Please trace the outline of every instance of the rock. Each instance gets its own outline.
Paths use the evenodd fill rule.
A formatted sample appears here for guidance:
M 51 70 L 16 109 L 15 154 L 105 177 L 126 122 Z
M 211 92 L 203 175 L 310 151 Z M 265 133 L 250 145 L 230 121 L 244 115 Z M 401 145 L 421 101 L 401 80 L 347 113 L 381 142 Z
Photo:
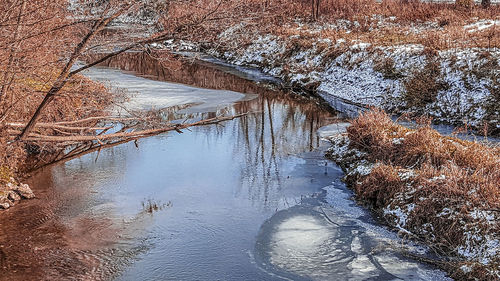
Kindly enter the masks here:
M 11 191 L 15 191 L 16 192 L 21 196 L 26 199 L 30 199 L 35 198 L 35 195 L 29 187 L 29 185 L 25 184 L 15 185 L 11 183 L 10 182 L 7 186 Z
M 7 190 L 16 190 L 17 188 L 17 186 L 11 182 L 14 182 L 12 181 L 8 183 L 7 182 L 6 188 L 7 186 Z
M 27 184 L 18 184 L 20 185 L 13 184 L 14 180 L 5 186 L 0 188 L 0 209 L 7 209 L 15 205 L 19 201 L 24 198 L 25 199 L 30 199 L 35 198 L 35 195 Z
M 35 198 L 35 195 L 30 188 L 29 185 L 25 184 L 20 184 L 17 190 L 15 191 L 24 198 L 26 199 L 30 199 Z
M 9 191 L 8 195 L 8 199 L 12 200 L 13 201 L 17 201 L 21 200 L 21 196 L 16 192 L 14 191 Z
M 4 191 L 0 191 L 0 209 L 7 209 L 11 206 L 10 202 L 8 198 L 8 192 Z

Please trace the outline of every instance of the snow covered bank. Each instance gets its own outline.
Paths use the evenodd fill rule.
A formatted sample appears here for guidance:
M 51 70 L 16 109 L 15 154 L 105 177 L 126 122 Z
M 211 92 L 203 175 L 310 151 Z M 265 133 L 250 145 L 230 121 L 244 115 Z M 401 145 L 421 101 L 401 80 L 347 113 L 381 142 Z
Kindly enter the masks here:
M 413 131 L 395 124 L 386 116 L 370 112 L 364 114 L 348 128 L 346 133 L 329 137 L 332 146 L 327 153 L 328 157 L 336 161 L 345 172 L 345 181 L 355 190 L 357 198 L 370 206 L 385 219 L 385 221 L 403 236 L 423 241 L 449 261 L 454 272 L 453 277 L 458 279 L 497 280 L 500 276 L 500 221 L 497 197 L 500 186 L 499 178 L 500 150 L 478 144 L 441 136 L 426 126 Z M 373 131 L 364 126 L 371 123 Z
M 465 124 L 478 128 L 486 124 L 491 134 L 500 134 L 500 50 L 496 48 L 488 49 L 470 48 L 435 51 L 418 44 L 411 44 L 388 46 L 379 46 L 357 40 L 348 40 L 340 38 L 335 41 L 321 36 L 321 29 L 306 29 L 311 36 L 293 35 L 288 37 L 248 32 L 246 24 L 239 24 L 229 28 L 220 34 L 216 45 L 209 45 L 207 53 L 237 65 L 258 67 L 266 73 L 281 79 L 290 86 L 309 90 L 317 93 L 333 106 L 338 99 L 364 106 L 376 106 L 395 113 L 411 112 L 429 115 L 439 122 L 461 125 Z M 494 26 L 496 22 L 480 21 L 476 25 L 464 26 L 467 31 Z M 412 32 L 422 32 L 425 26 L 416 26 Z M 303 27 L 297 27 L 304 33 Z

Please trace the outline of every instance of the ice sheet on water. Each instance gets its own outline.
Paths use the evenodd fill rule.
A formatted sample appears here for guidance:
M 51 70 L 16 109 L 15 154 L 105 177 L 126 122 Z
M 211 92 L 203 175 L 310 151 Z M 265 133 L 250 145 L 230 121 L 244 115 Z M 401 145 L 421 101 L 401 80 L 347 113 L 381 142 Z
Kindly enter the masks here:
M 367 280 L 373 278 L 380 280 L 448 280 L 443 272 L 432 269 L 427 266 L 400 256 L 389 245 L 387 236 L 382 235 L 367 223 L 357 219 L 355 215 L 350 217 L 344 214 L 352 211 L 341 211 L 345 206 L 334 206 L 330 207 L 325 205 L 318 207 L 299 205 L 277 213 L 263 225 L 257 241 L 257 255 L 264 259 L 261 264 L 267 269 L 279 273 L 292 273 L 296 276 L 314 280 Z M 350 208 L 361 208 L 346 206 Z
M 173 106 L 183 105 L 189 105 L 189 108 L 179 111 L 179 113 L 211 112 L 224 107 L 246 98 L 245 94 L 232 91 L 222 90 L 213 90 L 194 87 L 180 84 L 161 81 L 156 81 L 136 76 L 116 69 L 102 68 L 91 68 L 83 74 L 94 80 L 103 81 L 106 85 L 107 81 L 120 81 L 120 85 L 114 84 L 107 84 L 112 88 L 118 89 L 122 88 L 126 88 L 130 98 L 124 105 L 128 110 L 142 110 L 161 109 Z

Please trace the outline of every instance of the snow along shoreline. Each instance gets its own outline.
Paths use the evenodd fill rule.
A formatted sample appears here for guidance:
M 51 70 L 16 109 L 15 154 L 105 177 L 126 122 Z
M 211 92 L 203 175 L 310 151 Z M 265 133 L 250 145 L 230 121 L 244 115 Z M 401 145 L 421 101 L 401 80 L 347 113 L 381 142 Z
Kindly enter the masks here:
M 436 221 L 444 225 L 451 223 L 458 223 L 462 230 L 464 239 L 455 247 L 451 249 L 450 256 L 446 258 L 452 263 L 454 277 L 461 279 L 475 279 L 477 272 L 482 272 L 484 278 L 495 280 L 500 277 L 500 268 L 497 262 L 500 251 L 500 235 L 495 231 L 500 223 L 497 211 L 476 207 L 466 213 L 461 212 L 465 209 L 469 209 L 471 203 L 465 199 L 452 206 L 445 205 L 440 211 L 438 199 L 431 196 L 421 196 L 418 190 L 422 188 L 415 179 L 418 175 L 418 171 L 408 167 L 401 167 L 396 175 L 402 180 L 407 182 L 407 187 L 393 194 L 385 204 L 374 209 L 378 212 L 387 224 L 397 231 L 403 237 L 415 238 L 427 241 L 427 245 L 438 245 L 444 241 L 434 230 Z M 345 173 L 344 181 L 348 183 L 358 183 L 370 175 L 379 164 L 368 160 L 368 153 L 352 147 L 351 141 L 346 133 L 340 133 L 327 138 L 332 145 L 326 153 L 326 157 L 332 159 L 342 168 Z M 417 210 L 430 205 L 438 208 L 432 219 L 428 218 L 428 222 L 420 226 L 408 222 L 419 220 Z M 447 180 L 445 174 L 427 180 L 438 182 Z M 406 140 L 395 137 L 391 140 L 397 146 Z M 414 131 L 410 131 L 406 134 L 416 133 Z
M 285 38 L 274 35 L 244 32 L 247 25 L 242 23 L 231 27 L 219 35 L 217 44 L 202 47 L 194 43 L 168 41 L 162 46 L 153 46 L 162 48 L 166 47 L 178 51 L 201 51 L 234 65 L 256 67 L 264 73 L 280 79 L 288 86 L 315 92 L 333 107 L 354 114 L 364 107 L 375 106 L 396 114 L 408 113 L 427 114 L 437 122 L 481 128 L 486 124 L 490 133 L 495 135 L 500 133 L 500 50 L 495 48 L 489 50 L 476 48 L 430 51 L 421 45 L 376 46 L 361 42 L 353 43 L 339 38 L 334 42 L 327 38 L 317 38 L 306 41 L 298 35 Z M 475 27 L 467 26 L 465 30 L 470 31 Z

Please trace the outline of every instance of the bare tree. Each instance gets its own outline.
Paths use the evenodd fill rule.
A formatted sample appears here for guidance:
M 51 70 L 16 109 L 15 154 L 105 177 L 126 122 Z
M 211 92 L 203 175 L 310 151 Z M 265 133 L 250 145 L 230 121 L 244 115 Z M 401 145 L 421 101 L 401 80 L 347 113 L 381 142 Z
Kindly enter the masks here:
M 134 1 L 125 1 L 125 4 L 121 1 L 106 1 L 98 18 L 92 21 L 93 23 L 86 33 L 75 47 L 70 55 L 68 56 L 67 61 L 58 76 L 52 84 L 50 88 L 45 94 L 44 98 L 27 124 L 16 139 L 21 140 L 25 140 L 35 126 L 46 107 L 52 102 L 55 97 L 71 79 L 75 75 L 112 57 L 145 44 L 161 41 L 175 37 L 175 35 L 185 33 L 205 21 L 211 15 L 216 11 L 213 10 L 209 11 L 202 15 L 184 22 L 176 22 L 167 29 L 151 36 L 147 36 L 126 44 L 114 52 L 107 54 L 84 65 L 75 70 L 71 70 L 74 66 L 75 62 L 81 58 L 85 51 L 89 49 L 90 42 L 97 36 L 114 20 L 121 16 L 125 16 L 130 13 L 136 11 L 139 5 Z M 220 6 L 220 2 L 216 9 Z
M 82 39 L 75 48 L 61 72 L 51 87 L 47 92 L 41 103 L 22 132 L 18 137 L 18 139 L 23 139 L 29 134 L 40 117 L 40 115 L 47 105 L 52 101 L 54 97 L 66 84 L 72 76 L 89 67 L 79 69 L 74 71 L 70 71 L 74 64 L 78 59 L 92 38 L 105 28 L 108 24 L 126 11 L 133 5 L 127 4 L 120 8 L 115 12 L 108 16 L 96 20 L 86 35 Z
M 244 1 L 182 0 L 102 0 L 98 1 L 78 0 L 33 0 L 0 0 L 0 80 L 0 87 L 5 84 L 4 97 L 0 102 L 0 163 L 13 168 L 20 167 L 28 154 L 35 157 L 32 167 L 77 156 L 92 151 L 170 130 L 180 131 L 181 127 L 158 119 L 154 112 L 135 114 L 133 120 L 108 115 L 103 110 L 113 102 L 113 95 L 102 86 L 80 75 L 82 71 L 129 50 L 148 50 L 148 44 L 173 39 L 193 40 L 201 37 L 214 39 L 224 27 L 246 17 L 272 19 L 270 11 L 248 13 L 248 6 L 253 4 Z M 188 125 L 186 126 L 216 123 L 229 118 L 218 116 L 214 119 Z M 121 124 L 118 132 L 109 133 L 112 125 Z M 13 81 L 12 85 L 6 84 L 4 76 L 9 77 L 7 81 Z M 127 23 L 140 23 L 139 27 Z
M 17 17 L 15 29 L 12 40 L 13 42 L 9 49 L 9 53 L 7 65 L 4 71 L 4 74 L 2 80 L 2 84 L 0 90 L 0 102 L 4 97 L 14 78 L 12 67 L 15 62 L 15 53 L 18 49 L 21 42 L 18 41 L 22 26 L 21 23 L 24 12 L 26 8 L 26 0 L 22 0 L 20 4 L 19 11 Z

